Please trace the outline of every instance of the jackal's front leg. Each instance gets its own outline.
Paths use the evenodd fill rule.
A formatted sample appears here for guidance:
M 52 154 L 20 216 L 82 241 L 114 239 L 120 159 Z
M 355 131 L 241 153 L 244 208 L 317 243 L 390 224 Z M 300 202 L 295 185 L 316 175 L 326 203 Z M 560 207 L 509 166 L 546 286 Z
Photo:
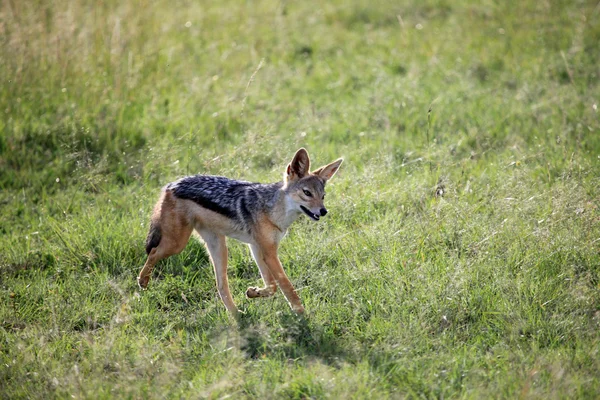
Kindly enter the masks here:
M 263 254 L 263 258 L 270 272 L 285 296 L 293 311 L 299 314 L 304 313 L 304 308 L 299 297 L 296 292 L 292 284 L 287 276 L 277 255 L 277 245 L 272 245 L 261 248 Z
M 226 245 L 226 240 L 225 236 L 208 231 L 199 231 L 199 232 L 207 247 L 213 265 L 216 278 L 217 286 L 220 297 L 228 311 L 235 316 L 239 312 L 234 302 L 228 285 L 227 268 L 227 261 L 228 253 Z
M 258 267 L 265 286 L 263 288 L 249 287 L 246 292 L 246 296 L 249 298 L 268 297 L 274 295 L 277 289 L 277 284 L 275 279 L 270 271 L 268 266 L 264 259 L 264 255 L 259 246 L 255 245 L 249 245 L 253 257 Z

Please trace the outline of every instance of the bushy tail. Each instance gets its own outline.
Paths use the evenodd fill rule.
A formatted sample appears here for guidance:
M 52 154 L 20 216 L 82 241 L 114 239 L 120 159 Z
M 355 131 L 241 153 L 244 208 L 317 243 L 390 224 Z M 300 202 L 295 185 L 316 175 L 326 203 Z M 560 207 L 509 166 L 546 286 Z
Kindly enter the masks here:
M 152 221 L 150 227 L 148 235 L 146 241 L 146 253 L 149 254 L 153 248 L 157 247 L 160 243 L 162 236 L 161 229 L 157 221 Z

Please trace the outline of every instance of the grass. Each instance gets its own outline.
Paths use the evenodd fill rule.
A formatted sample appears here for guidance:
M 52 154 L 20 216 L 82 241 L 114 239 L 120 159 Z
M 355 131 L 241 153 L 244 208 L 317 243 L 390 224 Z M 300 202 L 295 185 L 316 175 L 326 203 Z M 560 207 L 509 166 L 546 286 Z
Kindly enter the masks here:
M 600 170 L 599 101 L 600 12 L 596 1 L 492 3 L 432 1 L 387 2 L 192 1 L 8 1 L 0 9 L 0 298 L 0 398 L 326 398 L 598 398 L 600 394 Z M 299 146 L 307 147 L 316 165 L 344 156 L 346 161 L 328 189 L 328 217 L 317 224 L 304 219 L 293 225 L 281 248 L 281 258 L 309 313 L 306 318 L 295 318 L 280 293 L 272 299 L 246 300 L 245 289 L 260 282 L 247 248 L 230 240 L 229 277 L 236 303 L 247 313 L 234 325 L 219 299 L 203 245 L 192 240 L 184 252 L 159 265 L 149 290 L 140 294 L 134 280 L 145 259 L 144 242 L 150 213 L 161 186 L 181 176 L 201 172 L 265 182 L 279 180 L 285 165 Z

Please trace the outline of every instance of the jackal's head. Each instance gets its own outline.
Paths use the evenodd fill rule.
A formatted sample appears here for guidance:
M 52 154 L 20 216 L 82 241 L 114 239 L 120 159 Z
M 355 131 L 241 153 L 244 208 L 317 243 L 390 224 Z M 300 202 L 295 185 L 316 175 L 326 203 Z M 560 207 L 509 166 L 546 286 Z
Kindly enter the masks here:
M 310 161 L 308 153 L 304 148 L 300 148 L 296 153 L 294 157 L 287 167 L 284 173 L 284 190 L 293 203 L 297 210 L 303 212 L 315 221 L 319 220 L 321 216 L 327 215 L 327 210 L 324 205 L 325 191 L 325 183 L 334 176 L 342 163 L 343 159 L 341 158 L 314 171 L 310 173 Z

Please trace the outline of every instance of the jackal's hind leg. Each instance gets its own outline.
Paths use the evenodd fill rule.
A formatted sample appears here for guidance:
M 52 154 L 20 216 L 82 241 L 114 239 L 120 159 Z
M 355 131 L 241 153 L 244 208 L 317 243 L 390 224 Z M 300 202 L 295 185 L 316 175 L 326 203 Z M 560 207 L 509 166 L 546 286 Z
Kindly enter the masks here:
M 146 289 L 150 280 L 154 266 L 162 259 L 165 258 L 162 252 L 158 252 L 157 248 L 153 248 L 149 254 L 146 261 L 144 266 L 140 272 L 137 280 L 138 284 L 141 289 Z
M 193 228 L 189 225 L 181 222 L 181 218 L 175 218 L 179 216 L 172 211 L 165 222 L 161 221 L 162 236 L 159 243 L 153 248 L 149 252 L 146 262 L 137 279 L 139 288 L 146 289 L 150 280 L 154 266 L 161 260 L 173 255 L 178 254 L 184 249 L 188 242 Z
M 175 235 L 166 235 L 163 231 L 163 236 L 159 245 L 151 250 L 144 266 L 140 272 L 137 281 L 141 289 L 146 289 L 150 280 L 154 266 L 161 260 L 173 255 L 178 254 L 184 249 L 191 235 L 192 229 L 190 226 L 180 226 Z
M 277 284 L 275 279 L 270 271 L 268 266 L 264 259 L 264 255 L 258 246 L 254 245 L 249 245 L 253 257 L 259 269 L 260 273 L 265 285 L 263 288 L 249 287 L 246 292 L 246 296 L 249 298 L 268 297 L 274 295 L 277 289 Z

